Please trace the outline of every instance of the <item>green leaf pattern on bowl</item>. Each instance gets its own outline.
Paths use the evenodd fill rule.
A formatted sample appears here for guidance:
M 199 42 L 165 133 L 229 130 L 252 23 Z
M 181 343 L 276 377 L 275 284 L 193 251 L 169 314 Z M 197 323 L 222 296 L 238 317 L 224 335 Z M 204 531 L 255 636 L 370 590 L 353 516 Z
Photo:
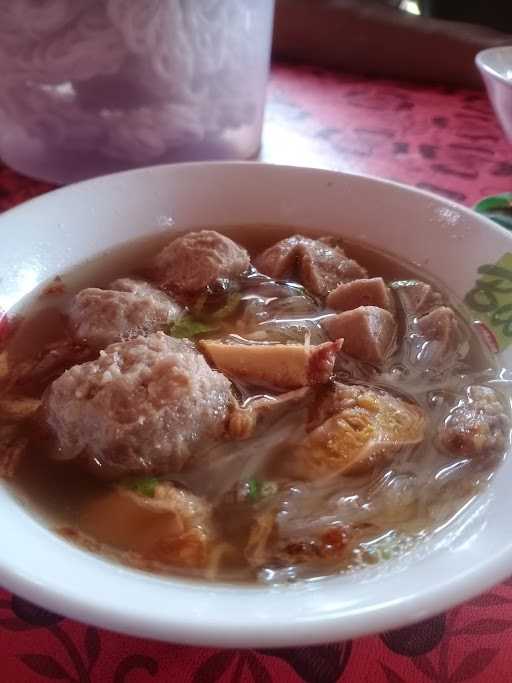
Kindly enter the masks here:
M 478 269 L 479 277 L 476 281 L 474 287 L 465 295 L 465 303 L 474 315 L 474 325 L 491 351 L 496 352 L 502 351 L 512 344 L 512 253 L 506 253 L 494 264 L 483 264 Z M 512 231 L 512 192 L 484 198 L 475 205 L 474 210 L 492 220 L 504 228 Z
M 489 218 L 508 230 L 512 230 L 512 192 L 487 197 L 477 203 L 474 208 L 477 212 L 482 214 Z

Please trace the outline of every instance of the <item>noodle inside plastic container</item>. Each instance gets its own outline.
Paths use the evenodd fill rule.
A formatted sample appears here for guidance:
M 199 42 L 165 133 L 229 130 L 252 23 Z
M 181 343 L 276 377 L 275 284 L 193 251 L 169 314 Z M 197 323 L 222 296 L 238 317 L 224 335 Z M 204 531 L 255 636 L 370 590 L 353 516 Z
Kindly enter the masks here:
M 251 158 L 259 149 L 271 42 L 274 0 L 75 0 L 18 0 L 4 5 L 0 25 L 0 158 L 14 169 L 37 178 L 63 183 L 140 166 L 192 160 Z

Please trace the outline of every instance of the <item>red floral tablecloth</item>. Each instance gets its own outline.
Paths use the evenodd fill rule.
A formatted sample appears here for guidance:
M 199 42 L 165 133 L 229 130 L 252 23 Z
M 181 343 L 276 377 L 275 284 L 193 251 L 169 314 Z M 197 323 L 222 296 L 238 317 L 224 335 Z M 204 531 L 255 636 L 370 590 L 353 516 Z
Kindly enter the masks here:
M 85 682 L 142 683 L 152 681 L 207 683 L 283 682 L 332 683 L 339 681 L 376 683 L 494 681 L 498 683 L 512 681 L 512 579 L 473 601 L 413 627 L 350 642 L 315 647 L 267 651 L 215 650 L 177 646 L 122 636 L 67 620 L 0 590 L 0 683 L 54 680 Z M 512 146 L 504 140 L 484 93 L 443 87 L 427 87 L 398 82 L 371 80 L 306 68 L 274 66 L 272 74 L 261 158 L 268 162 L 321 167 L 382 176 L 425 188 L 470 206 L 483 196 L 512 190 Z M 0 165 L 0 211 L 52 188 L 48 185 L 24 178 Z

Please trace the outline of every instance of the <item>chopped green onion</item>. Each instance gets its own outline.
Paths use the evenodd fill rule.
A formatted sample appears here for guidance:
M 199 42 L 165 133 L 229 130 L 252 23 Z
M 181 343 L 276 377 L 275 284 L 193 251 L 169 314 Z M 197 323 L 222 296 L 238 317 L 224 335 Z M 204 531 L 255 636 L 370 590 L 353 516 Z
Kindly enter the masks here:
M 149 498 L 154 498 L 157 487 L 159 483 L 158 479 L 150 477 L 140 479 L 128 482 L 127 487 L 131 490 L 140 495 Z
M 247 495 L 251 502 L 256 502 L 262 499 L 276 494 L 278 490 L 278 486 L 277 483 L 270 481 L 262 481 L 252 477 L 247 483 Z
M 261 494 L 261 482 L 254 478 L 253 478 L 248 481 L 248 497 L 254 502 L 258 500 Z
M 168 333 L 171 336 L 177 338 L 190 338 L 214 331 L 217 327 L 202 322 L 195 319 L 189 315 L 185 315 L 170 325 Z

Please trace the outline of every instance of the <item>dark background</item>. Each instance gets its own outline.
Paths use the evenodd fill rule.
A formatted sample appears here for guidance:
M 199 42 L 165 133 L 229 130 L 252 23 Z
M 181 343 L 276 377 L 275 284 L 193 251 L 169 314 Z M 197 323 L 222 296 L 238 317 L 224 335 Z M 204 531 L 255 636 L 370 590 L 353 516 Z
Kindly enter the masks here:
M 417 0 L 422 14 L 437 18 L 481 24 L 503 31 L 512 31 L 512 0 Z

